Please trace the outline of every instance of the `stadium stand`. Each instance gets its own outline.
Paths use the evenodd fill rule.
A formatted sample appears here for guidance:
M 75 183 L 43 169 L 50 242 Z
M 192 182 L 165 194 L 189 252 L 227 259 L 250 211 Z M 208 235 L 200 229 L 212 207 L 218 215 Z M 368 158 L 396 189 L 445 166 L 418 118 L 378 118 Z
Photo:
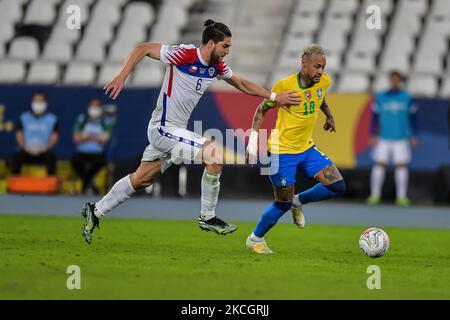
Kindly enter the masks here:
M 405 72 L 408 78 L 408 88 L 416 95 L 449 97 L 449 81 L 443 72 L 450 69 L 450 7 L 447 0 L 291 0 L 280 2 L 265 0 L 230 1 L 225 0 L 0 0 L 0 83 L 41 83 L 101 85 L 112 76 L 131 49 L 141 41 L 158 41 L 171 44 L 192 43 L 199 45 L 199 36 L 207 17 L 232 25 L 234 47 L 227 60 L 233 68 L 254 81 L 270 86 L 275 79 L 288 74 L 299 65 L 299 53 L 304 46 L 313 42 L 321 43 L 327 51 L 327 71 L 335 77 L 334 91 L 359 92 L 375 90 L 385 87 L 383 78 L 387 72 L 396 69 Z M 141 63 L 129 81 L 129 86 L 159 86 L 163 76 L 162 66 L 154 63 Z M 373 4 L 381 9 L 381 30 L 367 29 L 368 8 Z M 67 28 L 67 19 L 74 9 L 79 8 L 81 29 Z M 219 83 L 216 87 L 226 88 Z

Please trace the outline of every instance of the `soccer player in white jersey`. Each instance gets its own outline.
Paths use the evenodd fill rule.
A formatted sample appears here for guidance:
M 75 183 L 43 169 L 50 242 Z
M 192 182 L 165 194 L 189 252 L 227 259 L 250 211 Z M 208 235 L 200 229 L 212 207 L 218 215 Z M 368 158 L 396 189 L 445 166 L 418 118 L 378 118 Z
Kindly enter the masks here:
M 198 222 L 200 229 L 215 232 L 221 236 L 235 231 L 237 227 L 225 222 L 217 217 L 215 212 L 220 186 L 220 177 L 223 165 L 222 151 L 215 143 L 186 129 L 190 115 L 204 92 L 213 81 L 222 79 L 244 93 L 265 98 L 281 106 L 298 105 L 302 99 L 293 91 L 276 94 L 255 84 L 232 72 L 223 59 L 229 52 L 231 45 L 231 32 L 225 24 L 208 19 L 205 23 L 205 29 L 202 36 L 202 45 L 198 48 L 193 45 L 168 46 L 157 43 L 143 43 L 134 48 L 125 61 L 118 75 L 104 87 L 105 91 L 111 98 L 116 99 L 123 88 L 126 79 L 134 67 L 146 56 L 166 64 L 165 76 L 156 107 L 149 122 L 148 131 L 149 144 L 145 150 L 140 165 L 136 171 L 117 181 L 109 192 L 97 203 L 86 203 L 81 211 L 84 218 L 82 234 L 87 243 L 91 243 L 94 229 L 98 226 L 101 218 L 130 197 L 137 190 L 151 186 L 155 179 L 167 169 L 171 164 L 201 159 L 206 165 L 201 182 L 201 210 Z

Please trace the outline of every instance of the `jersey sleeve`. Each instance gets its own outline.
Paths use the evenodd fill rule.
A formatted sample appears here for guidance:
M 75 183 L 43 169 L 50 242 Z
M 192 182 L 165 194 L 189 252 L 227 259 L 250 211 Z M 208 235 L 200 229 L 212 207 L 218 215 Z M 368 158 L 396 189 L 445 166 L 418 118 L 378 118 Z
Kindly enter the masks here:
M 178 66 L 184 63 L 186 59 L 190 58 L 189 51 L 189 49 L 192 49 L 196 47 L 192 45 L 179 45 L 171 46 L 162 44 L 160 51 L 160 61 L 167 64 L 171 64 L 177 66 Z
M 219 74 L 217 78 L 220 80 L 225 79 L 230 79 L 233 75 L 233 73 L 230 67 L 223 61 L 219 64 Z
M 271 91 L 277 93 L 277 94 L 283 92 L 283 83 L 280 79 L 273 87 Z M 264 99 L 263 103 L 266 107 L 270 108 L 274 108 L 276 105 L 276 103 L 271 101 L 268 99 Z

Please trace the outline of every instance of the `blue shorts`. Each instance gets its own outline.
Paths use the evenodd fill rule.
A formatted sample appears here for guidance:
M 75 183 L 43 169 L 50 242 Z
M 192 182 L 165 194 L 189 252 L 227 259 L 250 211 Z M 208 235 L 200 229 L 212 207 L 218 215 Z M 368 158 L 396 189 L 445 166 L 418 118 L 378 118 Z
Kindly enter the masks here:
M 333 164 L 333 162 L 322 152 L 314 145 L 314 146 L 303 152 L 298 154 L 271 154 L 270 159 L 271 163 L 270 168 L 270 179 L 273 185 L 279 187 L 289 186 L 296 182 L 296 175 L 298 170 L 304 175 L 312 179 L 316 174 L 324 168 Z

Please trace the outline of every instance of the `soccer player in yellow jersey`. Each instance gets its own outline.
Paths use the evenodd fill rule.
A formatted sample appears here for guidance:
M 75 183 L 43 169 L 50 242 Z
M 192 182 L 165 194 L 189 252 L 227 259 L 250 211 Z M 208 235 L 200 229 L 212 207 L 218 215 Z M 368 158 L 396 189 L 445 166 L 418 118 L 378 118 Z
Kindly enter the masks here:
M 247 239 L 247 247 L 254 252 L 268 254 L 273 252 L 267 245 L 264 236 L 277 222 L 284 213 L 291 210 L 294 223 L 300 228 L 304 228 L 305 222 L 302 206 L 308 203 L 328 199 L 343 194 L 346 188 L 344 180 L 336 167 L 330 159 L 316 147 L 312 139 L 313 129 L 317 121 L 319 108 L 326 116 L 324 130 L 332 132 L 336 130 L 332 114 L 325 100 L 325 96 L 331 81 L 330 77 L 324 72 L 326 61 L 325 52 L 321 46 L 313 44 L 304 49 L 301 56 L 302 66 L 300 71 L 278 81 L 273 88 L 272 92 L 298 91 L 303 101 L 298 105 L 292 105 L 288 108 L 278 108 L 276 127 L 269 138 L 268 143 L 271 164 L 270 171 L 270 179 L 274 189 L 275 201 L 265 209 L 260 220 L 251 234 Z M 265 99 L 258 107 L 253 118 L 252 129 L 247 150 L 247 156 L 251 163 L 256 159 L 258 144 L 258 132 L 264 119 L 265 113 L 277 105 Z M 313 187 L 296 195 L 294 194 L 297 170 L 309 178 L 313 178 L 319 182 Z

